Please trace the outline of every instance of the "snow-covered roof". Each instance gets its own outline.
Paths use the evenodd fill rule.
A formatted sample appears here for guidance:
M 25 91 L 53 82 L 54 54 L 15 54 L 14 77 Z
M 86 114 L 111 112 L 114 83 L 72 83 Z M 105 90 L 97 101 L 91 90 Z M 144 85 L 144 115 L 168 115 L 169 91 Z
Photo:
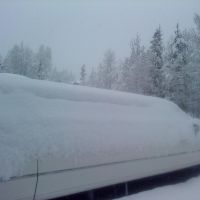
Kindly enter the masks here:
M 22 76 L 2 73 L 0 76 L 0 177 L 4 179 L 8 179 L 13 176 L 19 176 L 30 162 L 37 159 L 42 160 L 48 158 L 58 157 L 66 160 L 69 168 L 80 166 L 125 160 L 151 156 L 156 156 L 189 150 L 191 150 L 191 143 L 193 148 L 199 148 L 199 136 L 195 134 L 193 124 L 200 124 L 198 120 L 193 119 L 182 111 L 172 102 L 158 98 L 122 92 L 112 91 L 81 86 L 29 79 Z

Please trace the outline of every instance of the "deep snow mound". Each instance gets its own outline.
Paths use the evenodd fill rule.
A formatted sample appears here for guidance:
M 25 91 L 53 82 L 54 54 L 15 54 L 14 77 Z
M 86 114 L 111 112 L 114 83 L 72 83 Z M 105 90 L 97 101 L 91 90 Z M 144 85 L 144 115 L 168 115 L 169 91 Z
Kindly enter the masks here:
M 198 120 L 193 119 L 182 111 L 172 102 L 158 98 L 141 95 L 127 93 L 58 83 L 30 79 L 22 76 L 2 73 L 0 76 L 0 179 L 6 179 L 24 174 L 24 170 L 28 164 L 37 159 L 42 160 L 48 158 L 59 157 L 66 160 L 68 168 L 125 160 L 155 156 L 164 155 L 186 151 L 191 151 L 199 148 L 200 134 L 198 127 L 200 124 Z

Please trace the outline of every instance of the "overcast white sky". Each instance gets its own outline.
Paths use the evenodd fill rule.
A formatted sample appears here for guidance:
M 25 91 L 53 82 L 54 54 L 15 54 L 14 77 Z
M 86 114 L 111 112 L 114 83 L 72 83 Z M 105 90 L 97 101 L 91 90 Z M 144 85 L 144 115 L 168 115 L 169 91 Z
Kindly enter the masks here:
M 193 27 L 193 15 L 195 12 L 200 14 L 200 0 L 48 0 L 0 0 L 0 54 L 5 55 L 8 49 L 10 49 L 13 45 L 22 41 L 27 45 L 35 49 L 41 44 L 49 45 L 52 49 L 54 66 L 62 69 L 66 68 L 78 73 L 81 65 L 84 64 L 90 68 L 97 65 L 100 61 L 105 51 L 109 48 L 113 49 L 116 53 L 117 58 L 123 58 L 129 54 L 129 43 L 131 39 L 135 37 L 138 32 L 140 34 L 145 45 L 148 45 L 154 31 L 160 23 L 166 39 L 173 32 L 176 24 L 178 21 L 182 28 Z

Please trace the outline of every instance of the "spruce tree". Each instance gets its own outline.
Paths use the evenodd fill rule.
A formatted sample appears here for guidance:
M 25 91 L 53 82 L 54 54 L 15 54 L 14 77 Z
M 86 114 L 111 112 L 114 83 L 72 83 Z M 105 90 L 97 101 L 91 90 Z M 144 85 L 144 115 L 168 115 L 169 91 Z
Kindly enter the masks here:
M 183 37 L 183 35 L 180 31 L 178 23 L 176 27 L 174 39 L 171 45 L 171 53 L 169 57 L 171 70 L 172 74 L 172 78 L 170 84 L 170 98 L 182 108 L 182 109 L 187 110 L 187 106 L 188 90 L 188 86 L 189 78 L 188 73 L 186 67 L 188 63 L 188 49 L 187 44 Z
M 150 55 L 151 69 L 150 73 L 152 85 L 152 94 L 159 97 L 164 97 L 164 87 L 163 80 L 164 82 L 163 69 L 163 47 L 162 34 L 160 26 L 159 26 L 158 30 L 157 28 L 153 36 L 153 38 L 151 42 L 150 51 Z

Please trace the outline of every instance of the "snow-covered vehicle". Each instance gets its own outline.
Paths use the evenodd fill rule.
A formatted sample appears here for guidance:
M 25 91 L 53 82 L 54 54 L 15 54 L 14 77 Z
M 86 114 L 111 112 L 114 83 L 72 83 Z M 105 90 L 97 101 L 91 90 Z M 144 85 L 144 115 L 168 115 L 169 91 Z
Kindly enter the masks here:
M 185 168 L 200 164 L 200 122 L 186 114 L 172 102 L 158 98 L 120 92 L 97 89 L 82 86 L 78 87 L 71 85 L 29 79 L 21 76 L 1 73 L 0 78 L 0 200 L 30 200 L 35 194 L 35 199 L 47 199 L 76 193 L 128 181 Z

